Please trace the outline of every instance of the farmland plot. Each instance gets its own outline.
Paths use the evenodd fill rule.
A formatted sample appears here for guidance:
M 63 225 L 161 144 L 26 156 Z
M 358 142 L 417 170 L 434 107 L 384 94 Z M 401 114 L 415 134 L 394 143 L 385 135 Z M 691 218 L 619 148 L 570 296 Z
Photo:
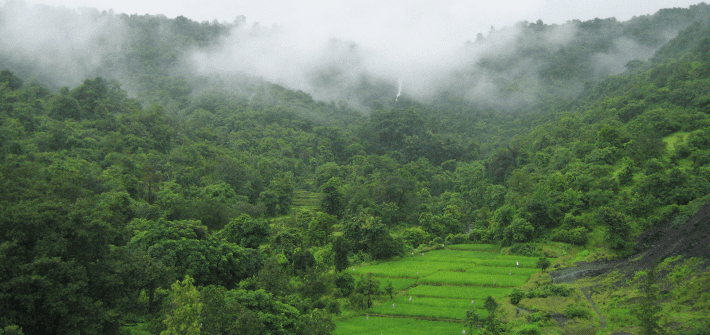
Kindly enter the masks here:
M 453 245 L 447 249 L 413 254 L 400 260 L 354 267 L 346 270 L 358 277 L 370 273 L 380 282 L 381 288 L 391 281 L 396 291 L 394 301 L 385 296 L 371 308 L 363 312 L 370 317 L 359 316 L 347 321 L 337 322 L 338 328 L 336 334 L 388 333 L 393 334 L 460 334 L 463 328 L 462 322 L 467 310 L 475 309 L 479 315 L 485 315 L 484 302 L 489 295 L 499 299 L 513 292 L 513 288 L 523 285 L 536 271 L 537 258 L 517 256 L 501 255 L 494 252 L 498 247 L 494 245 Z

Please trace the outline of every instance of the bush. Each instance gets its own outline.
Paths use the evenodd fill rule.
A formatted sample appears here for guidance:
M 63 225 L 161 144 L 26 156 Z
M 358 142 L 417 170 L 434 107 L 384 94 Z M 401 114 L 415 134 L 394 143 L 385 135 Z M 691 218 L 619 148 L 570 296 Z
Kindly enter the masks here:
M 331 314 L 336 315 L 340 314 L 341 312 L 339 303 L 335 300 L 332 300 L 328 302 L 325 308 L 326 311 Z
M 517 330 L 516 334 L 521 335 L 538 335 L 542 334 L 542 333 L 537 325 L 530 324 L 526 324 L 521 327 Z
M 335 281 L 334 279 L 335 286 L 339 289 L 342 296 L 349 296 L 353 290 L 355 286 L 355 280 L 352 275 L 346 272 L 342 272 L 335 275 Z
M 489 234 L 488 230 L 484 229 L 476 228 L 469 233 L 468 237 L 470 241 L 482 243 L 483 242 L 489 242 Z
M 541 312 L 534 312 L 536 313 L 528 314 L 527 318 L 529 322 L 534 323 L 547 320 L 550 318 L 550 314 Z
M 566 306 L 565 311 L 565 316 L 571 319 L 574 318 L 583 318 L 588 319 L 590 315 L 589 312 L 585 306 L 577 304 L 571 304 Z
M 559 228 L 554 230 L 550 240 L 558 242 L 568 243 L 581 246 L 586 244 L 588 240 L 588 230 L 584 227 L 578 227 L 570 230 L 563 228 Z
M 446 238 L 446 245 L 457 244 L 463 244 L 468 243 L 469 239 L 468 235 L 464 234 L 459 234 L 453 235 L 455 234 L 449 234 Z
M 510 295 L 510 300 L 513 305 L 517 305 L 525 296 L 525 292 L 518 288 L 515 288 L 513 292 Z
M 539 246 L 532 244 L 516 244 L 509 249 L 510 254 L 523 256 L 534 257 L 539 256 L 541 252 Z

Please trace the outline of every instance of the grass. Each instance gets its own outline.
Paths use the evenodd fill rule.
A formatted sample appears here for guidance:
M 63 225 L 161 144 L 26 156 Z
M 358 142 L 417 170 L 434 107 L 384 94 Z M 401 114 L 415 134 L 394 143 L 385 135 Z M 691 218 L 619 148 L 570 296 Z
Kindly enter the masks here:
M 406 259 L 396 262 L 381 263 L 374 265 L 369 265 L 352 268 L 355 270 L 350 270 L 353 275 L 361 275 L 369 273 L 373 273 L 374 276 L 383 277 L 406 278 L 418 278 L 422 276 L 431 274 L 439 270 L 433 263 L 431 264 L 420 262 L 414 262 L 408 259 Z
M 537 259 L 531 260 L 527 259 L 523 259 L 521 256 L 516 258 L 511 258 L 507 259 L 505 258 L 501 258 L 482 260 L 478 263 L 479 265 L 488 266 L 511 267 L 516 266 L 516 262 L 520 264 L 519 268 L 520 267 L 525 268 L 536 268 Z M 504 257 L 510 257 L 509 255 Z
M 492 244 L 459 244 L 455 245 L 450 245 L 445 248 L 456 250 L 465 250 L 486 251 L 494 251 L 498 250 L 499 246 Z
M 480 299 L 484 299 L 488 296 L 499 297 L 505 296 L 514 291 L 510 288 L 482 287 L 443 286 L 419 285 L 407 291 L 408 296 L 409 295 L 433 297 L 454 298 L 469 300 Z
M 523 285 L 528 280 L 529 276 L 519 276 L 503 275 L 479 273 L 441 271 L 429 276 L 419 279 L 419 283 L 449 285 L 457 285 L 472 286 L 476 285 L 481 286 L 515 287 Z
M 369 321 L 365 316 L 361 316 L 344 321 L 335 322 L 337 327 L 335 333 L 339 335 L 362 334 L 398 334 L 419 335 L 442 334 L 448 335 L 461 334 L 463 329 L 463 325 L 459 323 L 446 322 L 399 318 L 373 317 L 369 317 Z
M 476 304 L 472 305 L 469 300 L 459 299 L 439 298 L 421 297 L 411 296 L 412 300 L 408 300 L 410 296 L 404 296 L 391 301 L 385 302 L 368 310 L 370 313 L 377 314 L 416 317 L 421 317 L 443 319 L 463 319 L 465 315 L 466 310 L 476 309 L 479 315 L 485 316 L 487 313 L 483 308 L 484 300 L 480 299 Z M 395 308 L 391 307 L 394 303 Z
M 379 278 L 380 283 L 380 288 L 383 289 L 387 285 L 388 281 L 391 281 L 394 289 L 398 291 L 407 289 L 411 287 L 417 283 L 417 279 L 403 278 L 392 278 L 383 277 Z
M 368 310 L 371 313 L 375 314 L 399 316 L 418 317 L 440 319 L 448 319 L 452 320 L 457 319 L 463 319 L 466 310 L 458 308 L 434 306 L 425 306 L 414 304 L 397 304 L 397 308 L 393 309 L 390 304 L 381 304 L 383 305 L 376 306 Z
M 510 275 L 511 273 L 515 276 L 524 276 L 528 277 L 533 274 L 540 271 L 539 269 L 516 267 L 501 267 L 479 266 L 469 268 L 465 271 L 468 273 L 494 274 L 505 275 Z
M 499 299 L 511 293 L 514 287 L 522 286 L 532 276 L 540 272 L 536 267 L 538 258 L 497 254 L 498 246 L 488 245 L 465 244 L 450 246 L 446 249 L 413 254 L 396 261 L 377 263 L 354 267 L 348 270 L 352 275 L 361 276 L 371 272 L 380 282 L 381 288 L 391 281 L 397 293 L 393 302 L 386 296 L 381 296 L 379 302 L 365 312 L 372 315 L 368 320 L 361 316 L 337 322 L 338 327 L 336 334 L 390 333 L 405 334 L 460 334 L 463 328 L 462 320 L 467 310 L 475 309 L 479 314 L 485 316 L 484 301 L 489 295 Z M 424 321 L 420 319 L 436 320 L 440 322 Z

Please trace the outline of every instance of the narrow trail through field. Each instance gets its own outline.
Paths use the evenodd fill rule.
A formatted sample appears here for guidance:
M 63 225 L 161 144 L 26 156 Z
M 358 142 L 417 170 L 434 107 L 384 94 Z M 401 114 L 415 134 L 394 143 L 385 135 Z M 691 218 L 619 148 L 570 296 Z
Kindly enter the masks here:
M 591 304 L 594 310 L 600 318 L 601 328 L 606 328 L 606 324 L 605 319 L 599 311 L 596 305 L 588 291 L 586 287 L 582 287 L 581 289 L 583 293 L 587 299 Z

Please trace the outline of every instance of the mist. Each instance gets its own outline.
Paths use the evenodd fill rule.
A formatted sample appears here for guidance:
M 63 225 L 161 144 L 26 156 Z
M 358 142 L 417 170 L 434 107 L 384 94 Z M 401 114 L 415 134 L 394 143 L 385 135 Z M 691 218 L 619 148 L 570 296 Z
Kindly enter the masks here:
M 520 22 L 481 32 L 475 30 L 481 23 L 471 23 L 468 29 L 460 29 L 461 17 L 463 3 L 451 1 L 444 6 L 425 6 L 416 2 L 410 9 L 405 2 L 394 2 L 379 6 L 377 11 L 363 11 L 364 7 L 350 8 L 345 4 L 325 6 L 324 11 L 338 15 L 318 20 L 304 8 L 291 4 L 285 9 L 294 11 L 283 24 L 262 24 L 248 17 L 237 16 L 220 24 L 228 28 L 228 33 L 209 47 L 195 47 L 183 51 L 170 71 L 180 76 L 253 78 L 309 93 L 315 100 L 345 102 L 366 112 L 373 105 L 364 100 L 380 99 L 391 104 L 408 100 L 430 102 L 445 94 L 452 94 L 469 102 L 508 108 L 532 105 L 553 86 L 571 98 L 582 90 L 584 82 L 623 72 L 627 63 L 632 60 L 647 61 L 661 45 L 676 35 L 682 26 L 669 28 L 658 43 L 649 46 L 622 35 L 609 41 L 609 47 L 594 53 L 584 66 L 591 68 L 586 75 L 560 73 L 549 60 L 579 46 L 581 21 L 573 20 L 558 24 Z M 75 86 L 85 79 L 100 76 L 121 81 L 130 91 L 134 86 L 123 54 L 129 35 L 125 20 L 111 11 L 83 8 L 79 10 L 38 5 L 29 7 L 20 1 L 9 1 L 0 10 L 0 67 L 11 69 L 24 78 L 36 78 L 52 87 Z M 480 5 L 474 9 L 500 16 L 508 10 L 518 18 L 525 12 L 536 13 L 532 5 L 506 8 Z M 370 95 L 363 99 L 364 90 Z
M 51 87 L 76 86 L 85 79 L 97 76 L 122 77 L 119 69 L 115 68 L 116 58 L 119 57 L 124 40 L 126 28 L 125 24 L 113 15 L 101 14 L 97 9 L 85 8 L 78 10 L 39 5 L 28 7 L 21 1 L 10 1 L 0 10 L 0 68 L 10 68 L 22 77 L 38 80 Z

